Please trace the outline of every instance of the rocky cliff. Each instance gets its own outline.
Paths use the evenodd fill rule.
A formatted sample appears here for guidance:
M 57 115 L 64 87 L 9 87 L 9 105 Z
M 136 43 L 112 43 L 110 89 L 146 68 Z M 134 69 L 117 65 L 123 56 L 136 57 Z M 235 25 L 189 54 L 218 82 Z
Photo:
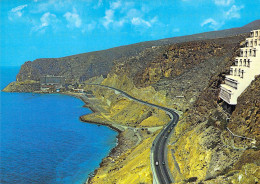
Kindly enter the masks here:
M 11 83 L 5 88 L 2 90 L 5 92 L 30 92 L 39 91 L 40 89 L 40 85 L 39 81 L 29 80 L 26 80 L 24 81 L 19 82 L 17 81 Z

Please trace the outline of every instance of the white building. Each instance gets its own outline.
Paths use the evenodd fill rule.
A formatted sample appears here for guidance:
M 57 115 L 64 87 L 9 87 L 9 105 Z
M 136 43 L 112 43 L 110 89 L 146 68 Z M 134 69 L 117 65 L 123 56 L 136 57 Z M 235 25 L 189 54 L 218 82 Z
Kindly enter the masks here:
M 221 84 L 221 90 L 219 95 L 221 99 L 222 99 L 226 102 L 231 105 L 236 105 L 237 103 L 237 99 L 241 94 L 250 84 L 254 79 L 255 77 L 256 76 L 260 74 L 260 29 L 252 31 L 251 30 L 250 37 L 246 39 L 246 42 L 245 47 L 240 49 L 240 56 L 235 58 L 235 65 L 230 67 L 230 74 L 225 76 L 225 84 Z

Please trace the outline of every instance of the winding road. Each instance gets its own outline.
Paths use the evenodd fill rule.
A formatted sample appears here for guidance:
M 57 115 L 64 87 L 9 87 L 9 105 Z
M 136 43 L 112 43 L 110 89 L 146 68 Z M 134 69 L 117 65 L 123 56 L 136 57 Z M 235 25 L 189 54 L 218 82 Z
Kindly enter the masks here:
M 157 136 L 153 142 L 151 150 L 151 164 L 153 176 L 153 183 L 156 184 L 167 184 L 172 183 L 175 181 L 174 180 L 169 169 L 167 155 L 167 145 L 170 134 L 174 131 L 174 127 L 175 127 L 179 119 L 179 115 L 172 109 L 171 109 L 140 100 L 136 98 L 131 96 L 125 92 L 121 90 L 108 86 L 96 84 L 87 84 L 90 85 L 94 85 L 103 87 L 111 89 L 116 91 L 120 93 L 124 96 L 130 99 L 149 106 L 154 107 L 155 107 L 164 111 L 169 115 L 170 119 L 170 121 Z

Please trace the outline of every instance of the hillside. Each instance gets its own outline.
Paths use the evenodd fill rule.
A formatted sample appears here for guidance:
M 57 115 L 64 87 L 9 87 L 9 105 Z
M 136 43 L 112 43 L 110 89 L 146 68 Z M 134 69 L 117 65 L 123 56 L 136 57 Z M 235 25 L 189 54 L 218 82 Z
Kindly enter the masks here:
M 68 82 L 83 81 L 89 78 L 102 75 L 106 76 L 114 65 L 114 60 L 117 60 L 121 58 L 128 58 L 132 56 L 136 56 L 147 48 L 151 48 L 155 46 L 160 46 L 178 43 L 201 40 L 212 39 L 224 37 L 234 36 L 240 34 L 249 32 L 253 29 L 259 28 L 260 20 L 257 20 L 240 28 L 235 28 L 226 30 L 210 32 L 186 36 L 170 38 L 160 40 L 143 42 L 135 44 L 123 46 L 101 51 L 92 52 L 81 54 L 60 58 L 47 58 L 37 59 L 33 62 L 29 61 L 22 65 L 21 69 L 17 77 L 17 81 L 32 80 L 38 81 L 41 75 L 61 75 L 65 76 Z
M 260 180 L 259 171 L 260 154 L 259 147 L 259 109 L 259 76 L 250 86 L 248 90 L 241 97 L 235 111 L 230 116 L 222 109 L 222 103 L 218 98 L 220 84 L 223 82 L 225 74 L 229 73 L 229 68 L 233 63 L 235 57 L 239 55 L 239 49 L 248 34 L 243 34 L 235 36 L 208 40 L 180 43 L 146 49 L 137 56 L 117 60 L 116 64 L 102 84 L 125 90 L 134 97 L 160 105 L 175 108 L 185 113 L 177 126 L 168 147 L 168 156 L 170 167 L 176 182 L 183 183 L 193 182 L 200 183 L 239 183 L 239 176 L 242 175 L 244 183 L 251 183 Z M 130 176 L 140 177 L 145 176 L 151 179 L 143 169 L 150 166 L 143 162 L 136 157 L 135 162 L 140 164 L 130 166 L 127 162 L 133 159 L 132 155 L 128 157 L 124 154 L 120 154 L 119 158 L 112 157 L 116 164 L 105 162 L 92 179 L 93 183 L 112 183 L 130 181 L 125 168 L 132 171 Z M 120 110 L 121 118 L 116 120 L 120 122 L 131 117 L 131 112 L 141 112 L 137 108 L 130 106 L 126 107 L 127 103 L 122 102 L 115 94 L 111 95 L 106 91 L 93 89 L 95 96 L 105 103 L 107 98 L 111 103 L 110 108 L 120 104 Z M 251 139 L 231 138 L 227 127 L 236 135 L 245 136 Z M 149 120 L 149 116 L 146 121 L 138 118 L 133 121 L 139 122 L 148 121 L 148 127 L 153 125 L 157 120 Z M 140 148 L 132 147 L 129 154 L 137 152 Z M 141 143 L 144 148 L 149 143 L 148 138 Z M 150 183 L 145 180 L 140 179 L 139 182 Z M 107 168 L 112 168 L 108 175 Z M 251 91 L 255 95 L 248 95 Z M 132 126 L 138 127 L 139 123 Z M 108 118 L 113 118 L 114 114 Z M 230 122 L 226 121 L 230 117 Z

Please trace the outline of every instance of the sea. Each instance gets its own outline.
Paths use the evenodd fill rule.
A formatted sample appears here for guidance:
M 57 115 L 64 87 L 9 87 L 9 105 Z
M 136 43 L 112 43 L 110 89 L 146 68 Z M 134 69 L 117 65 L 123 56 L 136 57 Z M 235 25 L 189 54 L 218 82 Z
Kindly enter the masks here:
M 82 107 L 85 104 L 80 100 L 73 97 L 60 94 L 13 93 L 0 92 L 0 99 L 1 103 L 0 108 L 0 135 L 0 160 L 0 169 L 1 184 L 12 184 L 16 183 L 23 184 L 83 184 L 98 166 L 102 159 L 108 155 L 110 150 L 116 146 L 116 141 L 117 132 L 105 126 L 100 126 L 93 124 L 81 122 L 78 118 L 82 115 L 91 113 L 90 109 Z M 15 79 L 20 67 L 1 67 L 0 74 L 1 90 L 9 83 L 16 80 Z

